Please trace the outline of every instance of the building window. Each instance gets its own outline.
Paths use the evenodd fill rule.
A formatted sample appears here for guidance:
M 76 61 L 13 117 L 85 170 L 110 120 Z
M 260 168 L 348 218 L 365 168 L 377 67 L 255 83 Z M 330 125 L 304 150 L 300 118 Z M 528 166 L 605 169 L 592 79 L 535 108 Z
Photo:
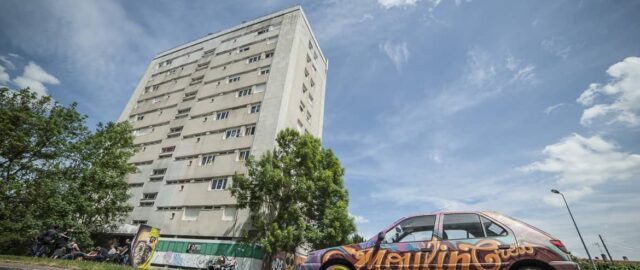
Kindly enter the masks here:
M 299 120 L 297 120 L 297 129 L 299 133 L 303 133 L 302 132 L 304 128 L 303 123 Z
M 228 207 L 224 207 L 223 211 L 222 220 L 225 221 L 231 221 L 235 219 L 236 213 L 236 208 L 227 206 Z
M 311 58 L 307 53 L 306 57 L 307 63 L 311 62 L 312 59 Z
M 268 38 L 266 41 L 267 46 L 269 44 L 271 44 L 276 43 L 278 39 L 277 37 L 270 37 L 272 38 Z
M 254 91 L 252 92 L 257 93 L 264 92 L 266 88 L 266 84 L 262 83 L 262 84 L 255 85 Z
M 181 109 L 177 111 L 177 114 L 185 114 L 189 113 L 191 108 L 183 108 L 185 109 Z
M 256 105 L 252 105 L 250 109 L 250 114 L 256 113 L 260 112 L 260 109 L 261 105 L 259 104 L 254 104 Z
M 228 79 L 228 83 L 238 82 L 240 80 L 240 76 L 234 76 L 236 77 L 231 77 Z
M 192 79 L 190 84 L 193 85 L 193 84 L 197 84 L 201 82 L 202 82 L 202 81 L 204 77 L 204 75 L 201 76 L 193 78 Z
M 230 129 L 225 132 L 225 139 L 230 138 L 236 137 L 240 137 L 241 131 L 240 133 L 240 128 L 233 128 L 235 129 Z
M 213 54 L 214 54 L 216 49 L 215 48 L 213 49 L 208 50 L 203 53 L 203 57 L 209 56 Z
M 261 69 L 259 73 L 261 75 L 265 75 L 269 73 L 270 71 L 270 69 L 268 68 L 263 68 L 265 69 Z
M 211 186 L 211 190 L 223 190 L 226 188 L 227 180 L 226 178 L 222 178 L 220 179 L 213 179 L 212 182 Z
M 312 97 L 311 93 L 309 93 L 308 98 L 309 103 L 312 105 L 314 100 L 313 95 Z
M 307 89 L 306 85 L 303 84 L 302 86 L 302 90 L 303 94 L 307 92 L 308 91 L 308 87 Z
M 255 133 L 256 126 L 254 125 L 250 125 L 252 126 L 246 126 L 245 129 L 245 134 L 244 134 L 245 136 L 254 135 Z
M 159 67 L 167 66 L 172 64 L 172 59 L 170 59 L 165 61 L 164 61 L 159 64 Z
M 247 47 L 243 47 L 238 49 L 238 53 L 241 53 L 249 50 L 250 48 L 248 45 Z
M 158 193 L 156 192 L 154 193 L 143 193 L 142 201 L 143 200 L 155 200 L 157 196 Z
M 200 165 L 209 165 L 213 164 L 215 156 L 216 155 L 204 155 L 206 156 L 202 156 Z
M 134 130 L 133 135 L 136 136 L 140 136 L 148 134 L 152 132 L 152 129 L 150 128 L 141 128 L 143 129 Z
M 140 202 L 139 205 L 141 207 L 150 207 L 154 205 L 154 202 L 152 201 L 148 201 L 150 202 Z
M 272 51 L 270 52 L 266 52 L 265 54 L 265 58 L 270 58 L 274 56 L 274 52 Z
M 184 210 L 182 218 L 183 221 L 196 221 L 198 218 L 200 210 L 200 207 L 185 207 Z
M 136 119 L 136 121 L 140 121 L 144 119 L 144 115 L 138 115 Z
M 309 41 L 308 46 L 309 49 L 313 49 L 313 45 L 311 41 Z
M 169 133 L 167 135 L 168 138 L 176 137 L 180 135 L 183 128 L 181 125 L 180 127 L 176 127 L 170 128 Z
M 259 61 L 261 59 L 261 55 L 258 55 L 251 57 L 246 61 L 249 63 L 251 63 Z
M 250 155 L 250 151 L 248 150 L 241 150 L 243 151 L 239 151 L 238 158 L 239 161 L 243 161 L 248 160 Z
M 202 69 L 208 67 L 210 63 L 210 61 L 202 63 L 199 63 L 197 66 L 196 70 Z M 206 56 L 206 51 L 204 56 L 203 54 L 203 57 Z
M 308 113 L 307 111 L 306 116 L 307 121 L 311 121 L 311 117 L 312 117 L 309 111 Z
M 164 147 L 161 149 L 161 153 L 169 153 L 174 151 L 175 150 L 175 146 L 167 146 L 169 147 Z
M 243 89 L 238 91 L 237 97 L 247 96 L 251 94 L 252 90 L 251 88 L 246 88 L 248 89 Z
M 306 107 L 306 106 L 303 101 L 300 101 L 299 108 L 301 113 L 302 112 L 303 112 Z
M 257 35 L 259 35 L 269 32 L 270 28 L 271 27 L 267 27 L 263 28 L 257 31 Z
M 224 111 L 222 112 L 218 112 L 216 115 L 216 120 L 220 120 L 225 119 L 228 117 L 229 113 L 229 111 Z
M 167 169 L 168 168 L 164 168 L 160 169 L 155 169 L 152 171 L 152 175 L 164 175 L 166 173 Z
M 309 73 L 307 69 L 305 67 L 304 72 L 305 77 L 308 77 L 309 75 Z
M 314 83 L 313 79 L 310 79 L 310 83 L 311 87 L 314 87 L 315 85 L 315 81 Z
M 134 220 L 133 219 L 132 224 L 137 225 L 142 225 L 147 224 L 147 220 Z

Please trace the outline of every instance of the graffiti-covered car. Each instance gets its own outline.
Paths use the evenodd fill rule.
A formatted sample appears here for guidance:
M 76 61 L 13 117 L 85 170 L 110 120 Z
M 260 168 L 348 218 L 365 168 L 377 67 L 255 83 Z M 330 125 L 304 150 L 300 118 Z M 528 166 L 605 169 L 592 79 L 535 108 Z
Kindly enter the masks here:
M 499 269 L 520 270 L 566 270 L 579 270 L 578 265 L 571 260 L 567 251 L 561 241 L 547 233 L 525 223 L 495 212 L 441 212 L 431 214 L 419 215 L 402 218 L 366 242 L 362 243 L 324 249 L 311 252 L 302 266 L 305 270 L 362 270 L 367 269 L 384 270 L 388 269 L 407 270 L 449 270 L 460 269 L 495 270 Z

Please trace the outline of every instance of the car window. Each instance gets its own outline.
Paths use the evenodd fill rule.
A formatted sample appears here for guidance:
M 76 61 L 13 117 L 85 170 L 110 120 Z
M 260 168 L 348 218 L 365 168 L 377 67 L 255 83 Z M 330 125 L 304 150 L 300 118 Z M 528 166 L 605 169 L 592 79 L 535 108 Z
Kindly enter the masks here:
M 445 214 L 443 222 L 443 239 L 461 239 L 480 238 L 485 236 L 480 220 L 479 216 L 475 214 Z
M 508 235 L 508 232 L 502 227 L 490 220 L 484 217 L 481 217 L 483 227 L 484 227 L 487 237 L 504 236 Z
M 432 237 L 436 219 L 435 215 L 431 215 L 427 216 L 419 216 L 406 219 L 402 221 L 386 233 L 384 239 L 384 243 L 399 243 L 406 242 L 427 241 L 431 240 Z

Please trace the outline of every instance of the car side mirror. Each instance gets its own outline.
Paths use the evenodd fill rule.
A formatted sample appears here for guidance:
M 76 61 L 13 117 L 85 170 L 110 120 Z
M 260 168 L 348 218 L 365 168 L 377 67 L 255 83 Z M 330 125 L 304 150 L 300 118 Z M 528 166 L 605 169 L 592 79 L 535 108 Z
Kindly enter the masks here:
M 385 234 L 382 231 L 378 233 L 375 245 L 377 247 L 379 247 L 382 242 L 383 242 Z

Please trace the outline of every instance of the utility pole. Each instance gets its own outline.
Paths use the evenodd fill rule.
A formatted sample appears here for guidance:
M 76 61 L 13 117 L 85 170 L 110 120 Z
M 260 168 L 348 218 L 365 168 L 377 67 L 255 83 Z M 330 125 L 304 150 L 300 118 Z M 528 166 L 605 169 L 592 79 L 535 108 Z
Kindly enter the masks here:
M 610 253 L 601 235 L 599 233 L 599 237 L 604 247 L 605 251 L 606 251 L 608 256 L 611 261 L 612 262 L 613 262 L 613 258 Z
M 551 192 L 557 194 L 561 195 L 569 213 L 577 232 L 580 239 L 587 255 L 591 263 L 594 270 L 598 270 L 595 264 L 583 239 L 573 216 L 570 209 L 568 204 L 563 194 L 557 190 L 552 188 Z

